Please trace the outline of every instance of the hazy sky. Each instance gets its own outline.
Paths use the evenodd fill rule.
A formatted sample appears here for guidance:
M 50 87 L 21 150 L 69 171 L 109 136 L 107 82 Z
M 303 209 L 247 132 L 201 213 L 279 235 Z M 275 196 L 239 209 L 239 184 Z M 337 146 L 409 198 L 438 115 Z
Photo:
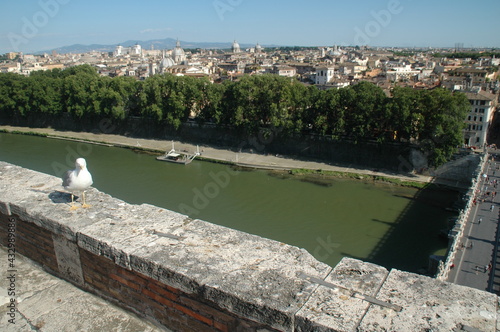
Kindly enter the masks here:
M 500 0 L 494 0 L 334 0 L 163 0 L 29 0 L 11 1 L 1 0 L 0 5 L 0 53 L 15 51 L 29 52 L 50 49 L 73 44 L 116 44 L 132 39 L 146 40 L 170 37 L 192 42 L 231 42 L 236 39 L 243 44 L 265 44 L 312 46 L 351 45 L 392 46 L 454 47 L 456 43 L 463 43 L 464 47 L 500 47 Z

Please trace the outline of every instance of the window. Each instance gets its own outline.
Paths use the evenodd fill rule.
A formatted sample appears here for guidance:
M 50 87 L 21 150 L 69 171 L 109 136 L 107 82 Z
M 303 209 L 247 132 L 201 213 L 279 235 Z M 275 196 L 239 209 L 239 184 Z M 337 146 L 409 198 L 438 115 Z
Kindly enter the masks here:
M 484 121 L 483 120 L 483 117 L 480 117 L 480 122 Z

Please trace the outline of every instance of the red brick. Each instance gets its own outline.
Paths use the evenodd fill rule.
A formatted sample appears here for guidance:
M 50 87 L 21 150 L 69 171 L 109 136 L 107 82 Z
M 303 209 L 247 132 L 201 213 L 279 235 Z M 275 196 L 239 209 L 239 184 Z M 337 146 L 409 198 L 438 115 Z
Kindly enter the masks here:
M 141 287 L 137 284 L 115 274 L 110 274 L 110 278 L 111 278 L 121 283 L 122 284 L 139 291 Z
M 215 321 L 214 322 L 214 327 L 223 332 L 229 332 L 229 327 L 226 325 L 222 323 Z
M 162 304 L 167 306 L 172 307 L 174 306 L 174 303 L 171 301 L 161 296 L 160 295 L 150 291 L 147 289 L 142 289 L 142 293 L 152 299 Z
M 221 309 L 218 309 L 182 295 L 179 299 L 181 304 L 183 304 L 190 308 L 202 313 L 206 316 L 225 324 L 230 324 L 235 321 L 234 317 L 227 314 Z
M 201 315 L 200 314 L 193 311 L 188 308 L 185 307 L 178 304 L 174 303 L 174 308 L 193 318 L 210 326 L 213 326 L 213 320 Z
M 106 278 L 101 274 L 94 270 L 87 268 L 83 268 L 84 276 L 84 277 L 88 277 L 87 276 L 93 280 L 93 281 L 106 282 Z
M 170 286 L 162 284 L 165 287 L 171 292 L 175 294 L 181 294 L 182 292 L 180 290 Z
M 142 293 L 138 293 L 131 291 L 130 292 L 130 296 L 135 298 L 140 299 L 141 303 L 140 307 L 141 311 L 145 313 L 149 310 L 150 312 L 154 311 L 159 313 L 161 314 L 165 314 L 166 310 L 169 306 L 158 302 Z
M 106 291 L 109 289 L 109 285 L 105 282 L 100 281 L 96 279 L 90 278 L 86 275 L 84 275 L 84 279 L 87 284 L 88 285 L 92 286 L 92 287 L 101 291 Z
M 101 256 L 98 256 L 88 252 L 87 250 L 80 249 L 80 259 L 84 268 L 90 270 L 96 271 L 100 275 L 107 276 L 112 273 L 115 273 L 116 269 L 116 265 L 110 260 Z
M 141 273 L 134 271 L 130 271 L 133 273 L 145 280 L 147 282 L 159 283 L 158 282 L 158 281 L 152 278 Z
M 45 251 L 40 250 L 40 249 L 35 247 L 30 243 L 22 239 L 18 238 L 16 242 L 16 250 L 20 253 L 33 260 L 40 264 L 45 265 L 49 267 L 54 271 L 58 271 L 57 261 L 56 260 L 55 255 L 56 254 L 52 255 Z
M 52 233 L 47 231 L 44 229 L 34 224 L 20 221 L 16 230 L 17 234 L 20 234 L 30 238 L 36 240 L 36 244 L 37 243 L 41 246 L 45 245 L 53 249 L 53 244 Z
M 125 293 L 118 287 L 107 287 L 104 289 L 99 289 L 102 291 L 108 294 L 118 300 L 122 301 L 123 302 L 127 302 L 123 300 L 125 299 Z
M 55 259 L 55 253 L 53 248 L 41 247 L 36 245 L 31 241 L 35 241 L 36 240 L 29 239 L 22 237 L 17 237 L 16 240 L 16 247 L 17 247 L 21 250 L 30 251 L 43 257 L 50 257 Z
M 118 267 L 115 273 L 123 277 L 128 280 L 135 282 L 135 283 L 144 285 L 147 283 L 146 279 L 132 271 L 130 271 L 120 267 Z
M 174 301 L 178 300 L 178 295 L 172 293 L 164 289 L 166 288 L 165 285 L 154 283 L 150 282 L 149 284 L 148 282 L 147 288 L 156 293 L 161 295 L 162 296 Z
M 47 233 L 48 239 L 44 236 L 42 236 L 36 235 L 24 229 L 22 229 L 17 232 L 16 237 L 17 238 L 24 238 L 25 240 L 29 242 L 33 245 L 40 248 L 44 248 L 53 251 L 54 247 L 51 235 Z

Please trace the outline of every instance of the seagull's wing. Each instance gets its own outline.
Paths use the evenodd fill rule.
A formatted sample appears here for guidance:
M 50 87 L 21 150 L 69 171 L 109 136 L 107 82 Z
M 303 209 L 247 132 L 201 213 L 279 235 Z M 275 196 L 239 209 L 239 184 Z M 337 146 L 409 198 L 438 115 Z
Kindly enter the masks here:
M 63 187 L 66 187 L 70 185 L 70 182 L 71 176 L 73 172 L 72 170 L 68 170 L 63 176 L 62 178 L 63 182 Z

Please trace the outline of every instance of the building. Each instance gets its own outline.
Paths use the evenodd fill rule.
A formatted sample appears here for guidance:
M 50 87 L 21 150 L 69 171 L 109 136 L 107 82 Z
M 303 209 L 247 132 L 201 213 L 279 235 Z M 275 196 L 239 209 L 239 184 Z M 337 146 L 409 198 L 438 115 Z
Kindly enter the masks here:
M 466 127 L 464 131 L 465 145 L 468 146 L 472 146 L 481 148 L 487 145 L 487 135 L 497 104 L 497 96 L 488 92 L 482 91 L 476 92 L 467 92 L 465 93 L 471 105 L 470 111 L 466 119 Z
M 114 53 L 113 51 L 113 56 L 116 57 L 127 55 L 141 55 L 142 53 L 142 48 L 140 45 L 136 44 L 130 47 L 124 47 L 120 45 L 116 46 Z
M 315 80 L 315 84 L 320 85 L 324 85 L 330 82 L 334 77 L 335 72 L 335 68 L 331 66 L 328 66 L 324 67 L 317 67 L 316 70 Z
M 278 65 L 273 67 L 272 73 L 280 76 L 289 77 L 294 77 L 297 75 L 297 71 L 296 68 L 290 66 L 282 65 Z
M 450 78 L 456 77 L 465 82 L 469 83 L 473 86 L 477 86 L 485 83 L 488 75 L 488 71 L 487 70 L 472 68 L 459 68 L 448 72 Z
M 460 68 L 448 72 L 444 83 L 444 86 L 452 90 L 462 90 L 466 91 L 474 87 L 480 87 L 483 89 L 488 89 L 488 81 L 494 80 L 495 73 L 489 74 L 487 70 L 478 69 L 472 68 Z
M 396 82 L 402 80 L 408 80 L 412 79 L 416 76 L 417 76 L 422 72 L 419 70 L 414 70 L 409 64 L 405 64 L 405 65 L 398 66 L 394 66 L 387 68 L 385 73 L 388 80 Z
M 2 64 L 0 67 L 0 72 L 5 73 L 21 73 L 21 63 L 17 62 L 13 63 Z
M 12 60 L 14 60 L 18 55 L 19 57 L 20 53 L 14 52 L 8 52 L 7 54 L 6 52 L 7 59 Z

